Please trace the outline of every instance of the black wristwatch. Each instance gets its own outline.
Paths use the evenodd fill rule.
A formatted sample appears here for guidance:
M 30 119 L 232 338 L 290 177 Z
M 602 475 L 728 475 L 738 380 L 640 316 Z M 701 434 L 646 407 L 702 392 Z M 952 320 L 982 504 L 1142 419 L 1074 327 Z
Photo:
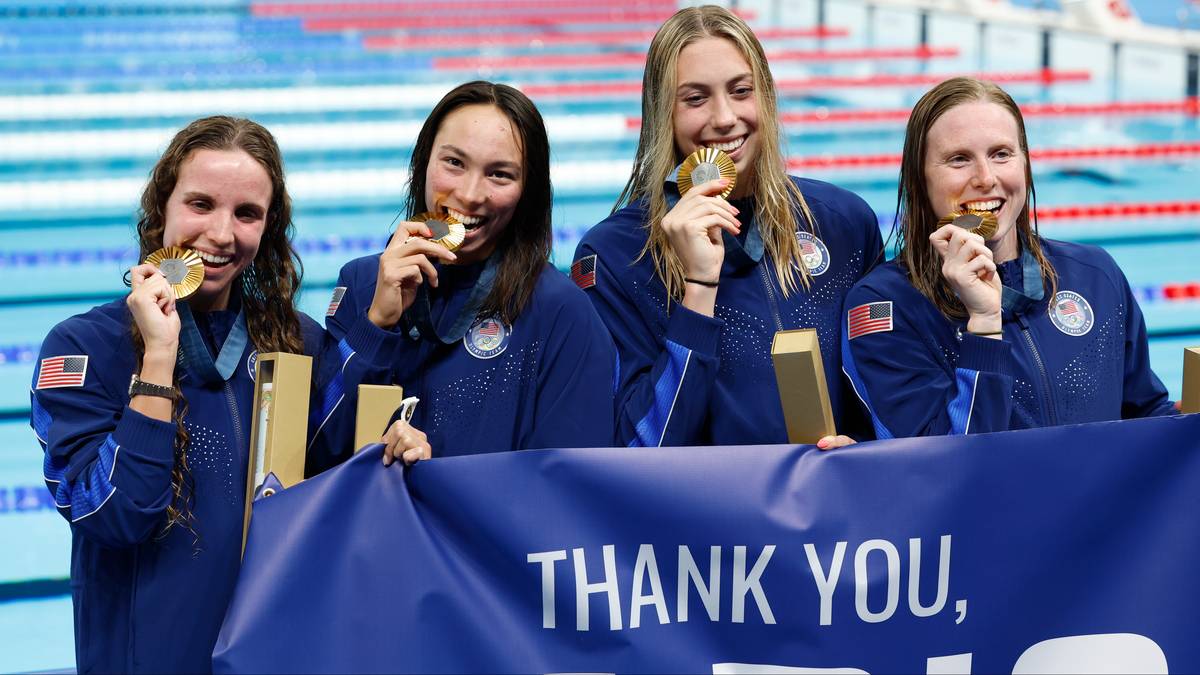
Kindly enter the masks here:
M 179 391 L 174 387 L 155 384 L 143 381 L 136 374 L 132 375 L 128 393 L 131 398 L 137 395 L 144 395 L 165 398 L 169 399 L 173 401 L 178 399 Z

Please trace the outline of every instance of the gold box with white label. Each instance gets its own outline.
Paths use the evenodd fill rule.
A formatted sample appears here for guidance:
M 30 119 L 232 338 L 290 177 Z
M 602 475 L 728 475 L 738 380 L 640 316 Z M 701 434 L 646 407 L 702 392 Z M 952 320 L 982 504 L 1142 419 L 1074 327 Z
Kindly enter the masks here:
M 268 474 L 273 474 L 284 488 L 290 487 L 304 480 L 312 367 L 311 356 L 272 352 L 258 355 L 255 372 L 255 394 L 253 404 L 247 479 L 243 536 L 243 551 L 255 493 Z
M 1195 413 L 1200 412 L 1200 347 L 1185 348 L 1184 355 L 1183 388 L 1183 394 L 1181 402 L 1181 409 L 1183 413 Z
M 814 444 L 824 436 L 836 434 L 818 339 L 815 329 L 800 329 L 776 332 L 772 346 L 772 356 L 789 442 L 799 444 Z
M 359 384 L 358 389 L 358 401 L 356 411 L 356 426 L 354 446 L 355 454 L 365 446 L 380 442 L 381 439 L 403 398 L 403 388 L 397 385 L 381 385 Z

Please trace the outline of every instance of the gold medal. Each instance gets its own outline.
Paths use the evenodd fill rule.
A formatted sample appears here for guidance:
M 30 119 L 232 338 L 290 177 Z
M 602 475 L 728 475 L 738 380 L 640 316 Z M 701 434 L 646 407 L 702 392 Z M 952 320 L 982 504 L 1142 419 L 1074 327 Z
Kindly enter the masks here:
M 170 246 L 158 250 L 148 255 L 144 262 L 156 266 L 171 285 L 177 299 L 181 300 L 191 295 L 201 286 L 205 276 L 203 262 L 198 253 L 192 250 L 174 246 Z
M 414 216 L 411 220 L 417 222 L 422 222 L 428 227 L 432 234 L 429 240 L 440 244 L 453 253 L 462 245 L 465 238 L 466 229 L 464 225 L 452 216 L 448 215 L 439 215 L 432 212 L 425 212 Z
M 994 214 L 988 211 L 981 211 L 970 210 L 966 211 L 955 211 L 939 219 L 938 228 L 947 224 L 952 224 L 966 230 L 979 234 L 985 241 L 991 238 L 998 230 L 998 222 Z
M 729 183 L 720 194 L 721 198 L 726 198 L 733 192 L 737 178 L 737 171 L 733 162 L 725 152 L 712 148 L 702 148 L 689 155 L 679 167 L 677 182 L 681 196 L 686 194 L 693 186 L 721 178 L 727 179 Z

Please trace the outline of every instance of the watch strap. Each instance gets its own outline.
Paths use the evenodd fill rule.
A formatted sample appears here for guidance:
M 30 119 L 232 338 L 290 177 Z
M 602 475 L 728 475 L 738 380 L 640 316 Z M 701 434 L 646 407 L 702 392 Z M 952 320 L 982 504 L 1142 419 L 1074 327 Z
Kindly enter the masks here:
M 144 395 L 165 398 L 172 400 L 176 400 L 179 394 L 178 389 L 172 386 L 165 386 L 143 381 L 135 373 L 131 378 L 128 394 L 131 398 L 137 395 Z

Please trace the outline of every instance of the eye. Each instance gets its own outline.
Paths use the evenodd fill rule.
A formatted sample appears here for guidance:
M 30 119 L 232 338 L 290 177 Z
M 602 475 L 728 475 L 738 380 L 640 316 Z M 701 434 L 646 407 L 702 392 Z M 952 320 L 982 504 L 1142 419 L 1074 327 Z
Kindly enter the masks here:
M 243 207 L 238 209 L 235 213 L 238 219 L 244 222 L 256 222 L 262 219 L 262 213 L 257 207 Z
M 706 101 L 707 97 L 698 93 L 694 93 L 686 96 L 683 100 L 685 104 L 691 107 L 697 107 L 701 105 Z
M 1006 161 L 1015 157 L 1015 153 L 1010 149 L 1005 148 L 997 150 L 993 153 L 993 157 L 999 161 Z
M 188 205 L 197 211 L 206 212 L 212 210 L 212 205 L 210 201 L 206 199 L 197 198 L 188 202 Z
M 752 86 L 748 84 L 742 84 L 737 86 L 732 90 L 732 95 L 737 98 L 746 98 L 752 95 L 754 90 Z
M 451 156 L 443 158 L 443 162 L 451 166 L 458 168 L 462 168 L 465 166 L 461 160 L 456 157 Z
M 947 160 L 947 164 L 953 167 L 962 167 L 969 163 L 969 159 L 966 155 L 959 154 L 950 156 Z
M 500 181 L 507 182 L 517 179 L 514 173 L 508 170 L 495 170 L 490 175 L 491 177 Z

